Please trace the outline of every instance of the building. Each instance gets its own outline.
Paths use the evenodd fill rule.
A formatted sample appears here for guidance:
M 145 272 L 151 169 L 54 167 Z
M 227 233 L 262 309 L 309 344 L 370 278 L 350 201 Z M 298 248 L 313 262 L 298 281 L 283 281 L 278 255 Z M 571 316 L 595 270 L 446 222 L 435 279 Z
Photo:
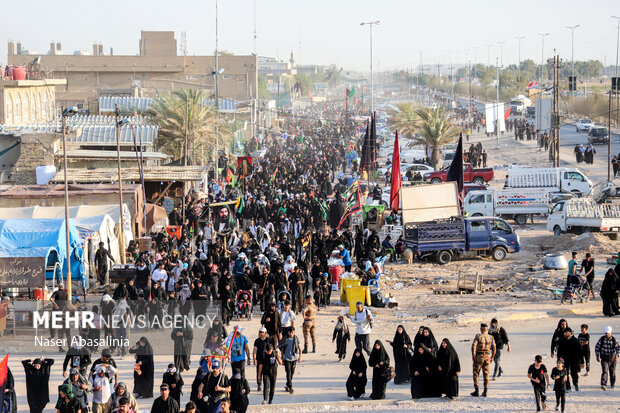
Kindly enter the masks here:
M 66 85 L 66 80 L 62 79 L 32 80 L 11 80 L 7 78 L 3 79 L 0 78 L 0 125 L 10 126 L 36 122 L 48 122 L 56 119 L 55 97 L 57 92 L 55 86 L 62 86 Z
M 218 76 L 218 96 L 236 101 L 248 101 L 257 97 L 257 58 L 253 55 L 245 56 L 223 55 L 218 57 L 218 67 L 223 70 L 219 75 L 215 75 L 215 56 L 177 56 L 177 43 L 173 32 L 154 31 L 142 31 L 139 43 L 139 54 L 132 56 L 114 55 L 111 48 L 109 54 L 104 53 L 103 45 L 94 44 L 91 52 L 78 51 L 71 55 L 61 53 L 62 47 L 59 43 L 51 43 L 49 53 L 43 54 L 23 50 L 21 44 L 8 43 L 8 64 L 30 66 L 35 62 L 47 78 L 66 79 L 67 87 L 56 92 L 56 101 L 63 106 L 76 105 L 80 108 L 90 108 L 90 104 L 98 101 L 99 97 L 111 95 L 109 91 L 120 91 L 119 96 L 127 96 L 129 90 L 138 89 L 137 93 L 131 94 L 147 97 L 155 97 L 159 93 L 180 88 L 204 89 L 208 95 L 213 95 L 215 88 L 215 76 Z

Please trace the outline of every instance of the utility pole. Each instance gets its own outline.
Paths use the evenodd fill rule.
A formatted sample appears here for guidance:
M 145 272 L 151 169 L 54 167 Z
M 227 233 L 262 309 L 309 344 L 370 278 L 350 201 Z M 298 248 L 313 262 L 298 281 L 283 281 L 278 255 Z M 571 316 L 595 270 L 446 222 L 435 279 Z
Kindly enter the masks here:
M 554 167 L 560 167 L 560 126 L 559 103 L 559 73 L 560 59 L 555 50 L 554 49 L 553 66 L 553 102 L 552 131 L 554 143 Z
M 522 40 L 526 37 L 524 36 L 519 36 L 521 37 L 516 37 L 514 38 L 518 40 L 518 68 L 520 72 L 521 54 L 521 40 Z
M 538 35 L 540 35 L 542 39 L 541 56 L 541 66 L 538 80 L 539 86 L 540 88 L 541 84 L 541 81 L 543 72 L 544 64 L 544 38 L 550 34 L 551 33 L 538 33 Z
M 214 172 L 215 180 L 218 180 L 219 176 L 218 159 L 219 153 L 219 93 L 218 86 L 219 68 L 218 53 L 219 55 L 218 47 L 219 43 L 218 34 L 218 0 L 215 0 L 215 72 L 214 76 L 215 84 L 215 107 L 216 113 L 215 136 L 215 152 L 214 157 L 215 161 Z
M 371 113 L 374 113 L 374 89 L 373 66 L 373 46 L 372 33 L 374 25 L 380 25 L 380 20 L 365 22 L 360 23 L 361 26 L 368 25 L 370 34 L 370 72 L 371 92 L 370 99 Z
M 618 57 L 620 49 L 620 17 L 616 16 L 611 17 L 617 20 L 617 41 L 616 62 L 615 73 L 616 79 L 618 76 Z M 619 105 L 618 104 L 618 95 L 617 91 L 615 92 L 616 96 L 616 113 L 617 121 L 616 126 L 618 126 L 620 118 L 619 116 L 618 109 Z
M 500 85 L 499 80 L 499 62 L 496 57 L 496 92 L 495 115 L 495 122 L 496 140 L 497 148 L 499 149 L 500 130 L 499 111 L 499 89 Z

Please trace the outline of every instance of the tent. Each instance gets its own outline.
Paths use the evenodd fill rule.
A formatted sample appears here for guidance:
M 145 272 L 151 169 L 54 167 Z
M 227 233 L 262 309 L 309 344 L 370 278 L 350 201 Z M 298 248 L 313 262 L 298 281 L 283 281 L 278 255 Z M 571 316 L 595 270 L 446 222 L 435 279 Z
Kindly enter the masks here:
M 42 287 L 45 278 L 53 278 L 53 274 L 47 274 L 45 269 L 58 263 L 62 269 L 63 279 L 66 279 L 66 229 L 64 219 L 1 219 L 0 224 L 0 285 L 11 287 Z M 83 250 L 78 231 L 74 223 L 70 219 L 69 229 L 72 280 L 81 281 L 85 288 L 89 281 L 85 276 L 83 265 Z
M 95 265 L 94 260 L 95 254 L 98 248 L 99 242 L 103 242 L 114 258 L 116 263 L 121 263 L 120 247 L 118 239 L 115 233 L 115 223 L 108 214 L 90 217 L 78 218 L 73 220 L 77 229 L 84 246 L 84 252 L 85 271 L 89 274 L 94 274 Z
M 26 219 L 33 218 L 37 219 L 56 218 L 64 219 L 65 214 L 64 207 L 58 206 L 29 206 L 31 207 L 11 208 L 0 208 L 0 216 L 4 219 Z M 106 215 L 110 216 L 114 223 L 120 224 L 120 212 L 118 204 L 106 204 L 102 205 L 84 205 L 69 207 L 69 218 L 81 218 Z M 131 230 L 131 217 L 129 209 L 125 203 L 123 207 L 124 212 L 125 226 L 125 246 L 129 245 L 129 241 L 133 239 L 133 234 Z

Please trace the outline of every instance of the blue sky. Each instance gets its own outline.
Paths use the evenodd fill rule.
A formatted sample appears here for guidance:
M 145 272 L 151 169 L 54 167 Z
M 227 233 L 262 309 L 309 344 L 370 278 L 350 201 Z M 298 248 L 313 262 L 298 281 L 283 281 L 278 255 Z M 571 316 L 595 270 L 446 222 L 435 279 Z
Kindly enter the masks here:
M 620 1 L 616 0 L 542 0 L 500 1 L 494 0 L 444 1 L 390 0 L 373 1 L 365 0 L 255 0 L 257 7 L 257 49 L 259 55 L 287 58 L 293 49 L 300 63 L 333 64 L 355 70 L 367 70 L 369 59 L 368 27 L 359 27 L 362 21 L 381 20 L 381 25 L 374 29 L 374 52 L 375 70 L 414 67 L 419 64 L 421 51 L 426 64 L 474 62 L 474 47 L 477 62 L 486 64 L 490 45 L 490 60 L 493 64 L 500 55 L 499 42 L 507 42 L 501 47 L 504 65 L 517 62 L 518 52 L 516 36 L 525 36 L 521 44 L 521 57 L 541 61 L 541 38 L 537 33 L 550 33 L 545 40 L 545 59 L 551 56 L 555 47 L 565 60 L 570 60 L 571 46 L 570 31 L 565 26 L 580 25 L 575 31 L 575 56 L 576 60 L 599 59 L 615 65 L 616 53 L 616 22 L 610 15 L 620 15 Z M 102 42 L 107 54 L 112 46 L 115 54 L 137 54 L 140 30 L 175 30 L 178 42 L 182 31 L 186 31 L 189 54 L 212 54 L 215 46 L 215 0 L 106 0 L 32 0 L 3 8 L 0 23 L 0 62 L 6 62 L 6 44 L 8 40 L 21 41 L 24 48 L 47 52 L 51 40 L 61 42 L 65 53 L 72 53 L 75 49 L 92 50 L 92 42 Z M 219 26 L 220 48 L 239 54 L 248 54 L 253 52 L 253 0 L 219 0 Z

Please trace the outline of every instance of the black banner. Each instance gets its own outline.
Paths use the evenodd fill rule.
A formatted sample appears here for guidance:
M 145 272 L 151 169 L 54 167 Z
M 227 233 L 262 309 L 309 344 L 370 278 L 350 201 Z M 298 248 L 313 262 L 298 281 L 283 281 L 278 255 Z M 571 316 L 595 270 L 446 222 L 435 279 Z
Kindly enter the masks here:
M 0 288 L 15 288 L 19 287 L 42 288 L 45 282 L 45 257 L 0 257 Z

